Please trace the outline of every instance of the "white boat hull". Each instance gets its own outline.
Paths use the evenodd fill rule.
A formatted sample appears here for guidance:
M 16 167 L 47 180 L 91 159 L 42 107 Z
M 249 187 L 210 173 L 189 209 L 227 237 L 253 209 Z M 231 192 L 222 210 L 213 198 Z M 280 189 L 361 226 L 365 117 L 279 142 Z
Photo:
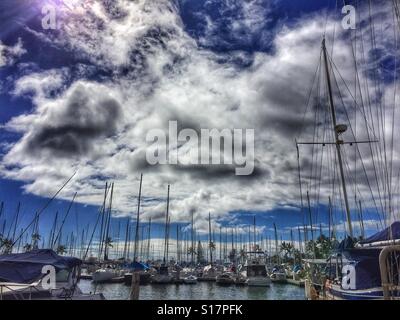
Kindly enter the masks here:
M 271 283 L 271 281 L 269 278 L 265 277 L 251 277 L 246 280 L 246 284 L 249 286 L 258 287 L 269 287 Z
M 118 273 L 112 270 L 98 270 L 92 274 L 92 281 L 96 283 L 98 283 L 110 281 L 115 278 L 119 276 Z

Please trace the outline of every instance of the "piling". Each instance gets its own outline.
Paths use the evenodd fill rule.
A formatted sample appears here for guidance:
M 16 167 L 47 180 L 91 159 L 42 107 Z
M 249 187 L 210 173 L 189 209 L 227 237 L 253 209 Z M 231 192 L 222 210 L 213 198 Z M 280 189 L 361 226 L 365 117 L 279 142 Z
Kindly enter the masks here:
M 133 272 L 132 275 L 131 289 L 130 296 L 130 300 L 139 300 L 140 284 L 140 276 L 138 272 Z

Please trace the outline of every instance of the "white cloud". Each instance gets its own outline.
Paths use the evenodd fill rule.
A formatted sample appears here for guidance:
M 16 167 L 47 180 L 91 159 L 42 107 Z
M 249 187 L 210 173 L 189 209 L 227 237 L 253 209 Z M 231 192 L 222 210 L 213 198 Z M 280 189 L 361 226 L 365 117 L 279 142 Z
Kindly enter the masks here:
M 6 66 L 14 64 L 16 60 L 24 54 L 26 53 L 26 51 L 23 47 L 22 39 L 18 39 L 17 43 L 16 44 L 12 46 L 8 46 L 4 44 L 0 41 L 0 68 Z
M 101 204 L 104 177 L 116 183 L 114 204 L 117 216 L 131 214 L 136 203 L 139 173 L 144 172 L 143 196 L 148 199 L 143 206 L 143 217 L 162 220 L 165 212 L 166 185 L 171 183 L 171 221 L 190 221 L 190 212 L 196 212 L 200 230 L 206 230 L 206 219 L 210 210 L 214 219 L 225 218 L 229 212 L 237 210 L 265 211 L 277 207 L 299 205 L 296 153 L 294 142 L 319 58 L 325 19 L 314 17 L 301 20 L 293 27 L 284 27 L 274 36 L 272 52 L 256 52 L 250 68 L 238 68 L 234 63 L 221 63 L 220 58 L 224 54 L 227 61 L 238 52 L 221 54 L 199 48 L 196 42 L 185 32 L 176 7 L 169 1 L 136 1 L 118 0 L 107 10 L 97 2 L 88 5 L 85 13 L 71 15 L 58 38 L 41 36 L 74 54 L 88 58 L 97 68 L 108 71 L 109 75 L 101 82 L 78 79 L 70 82 L 68 69 L 54 70 L 27 75 L 17 81 L 14 94 L 19 95 L 33 93 L 34 113 L 15 117 L 7 125 L 8 129 L 21 132 L 23 136 L 2 159 L 2 172 L 5 177 L 23 181 L 28 192 L 47 196 L 53 192 L 77 169 L 79 174 L 60 196 L 69 199 L 76 190 L 82 203 Z M 149 129 L 156 128 L 167 130 L 168 120 L 177 120 L 183 128 L 254 128 L 256 133 L 256 174 L 253 178 L 240 179 L 220 168 L 149 167 L 144 161 L 145 137 Z M 354 79 L 353 64 L 348 42 L 336 28 L 334 59 L 339 63 L 345 79 Z M 258 26 L 257 1 L 243 4 L 243 19 L 240 28 Z M 326 31 L 329 36 L 334 33 L 335 24 L 329 19 Z M 328 187 L 321 190 L 327 195 L 331 191 Z

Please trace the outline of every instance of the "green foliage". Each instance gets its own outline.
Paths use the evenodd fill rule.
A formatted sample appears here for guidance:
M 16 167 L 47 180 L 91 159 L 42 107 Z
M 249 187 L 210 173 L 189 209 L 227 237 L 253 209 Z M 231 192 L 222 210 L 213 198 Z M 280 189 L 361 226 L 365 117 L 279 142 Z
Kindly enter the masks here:
M 323 259 L 328 258 L 333 248 L 334 242 L 335 241 L 332 241 L 324 235 L 320 235 L 317 239 L 317 240 L 312 241 L 308 241 L 306 244 L 306 251 L 307 255 L 311 257 L 315 257 L 317 259 Z
M 2 252 L 5 254 L 10 254 L 12 251 L 13 245 L 13 241 L 10 239 L 5 238 L 1 237 L 0 238 L 0 247 L 2 248 Z
M 26 243 L 23 248 L 25 252 L 28 252 L 32 250 L 33 248 L 33 247 L 30 243 Z
M 62 255 L 66 253 L 66 247 L 63 245 L 59 245 L 56 250 L 56 253 L 60 255 Z
M 291 256 L 294 250 L 294 248 L 292 244 L 288 242 L 282 242 L 280 248 L 280 252 L 283 252 L 284 254 L 284 260 L 288 260 L 289 256 Z

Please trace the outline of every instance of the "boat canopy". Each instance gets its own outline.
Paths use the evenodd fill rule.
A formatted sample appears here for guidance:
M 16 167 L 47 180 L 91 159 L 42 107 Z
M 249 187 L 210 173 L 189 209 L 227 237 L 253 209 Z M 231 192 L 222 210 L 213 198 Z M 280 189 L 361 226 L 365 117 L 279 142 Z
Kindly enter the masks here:
M 357 290 L 372 288 L 381 286 L 381 281 L 379 263 L 379 255 L 382 249 L 350 249 L 342 252 L 342 259 L 346 261 L 345 265 L 353 265 L 355 269 L 355 280 Z
M 55 267 L 56 272 L 67 269 L 71 269 L 74 267 L 82 264 L 81 260 L 77 258 L 60 256 L 50 249 L 44 249 L 40 250 L 35 250 L 25 253 L 0 255 L 0 282 L 29 283 L 36 281 L 42 277 L 42 267 L 49 265 Z
M 400 239 L 400 222 L 398 221 L 396 222 L 395 222 L 389 227 L 381 231 L 362 241 L 360 241 L 360 244 L 367 244 L 384 241 Z
M 150 269 L 149 266 L 143 263 L 139 262 L 133 262 L 124 266 L 125 267 L 126 267 L 130 269 L 143 271 L 146 270 Z

